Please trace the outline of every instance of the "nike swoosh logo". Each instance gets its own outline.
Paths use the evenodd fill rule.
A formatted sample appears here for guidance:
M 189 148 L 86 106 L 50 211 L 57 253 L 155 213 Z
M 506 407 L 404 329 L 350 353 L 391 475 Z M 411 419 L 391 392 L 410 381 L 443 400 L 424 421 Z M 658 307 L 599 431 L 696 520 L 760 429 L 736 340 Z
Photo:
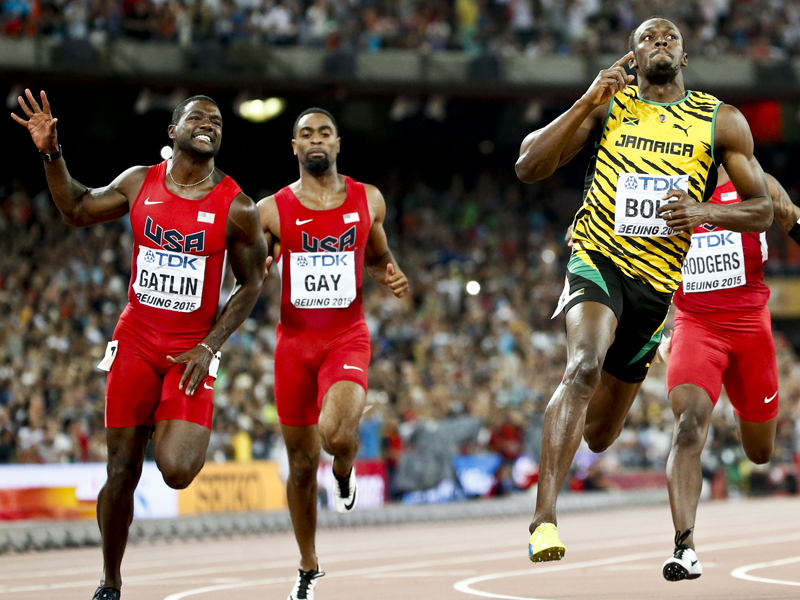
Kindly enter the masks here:
M 146 205 L 152 205 L 159 204 L 163 203 L 163 201 L 153 202 L 150 201 L 149 198 L 144 201 L 145 206 Z
M 765 403 L 770 403 L 778 394 L 777 390 L 776 392 L 772 397 L 766 398 L 764 400 Z
M 208 383 L 204 383 L 204 388 L 211 390 L 215 389 L 214 388 L 213 386 L 209 386 Z
M 346 370 L 358 370 L 362 372 L 364 371 L 364 370 L 356 366 L 352 366 L 345 364 L 343 368 Z
M 299 226 L 303 225 L 312 221 L 313 221 L 313 217 L 312 219 L 304 220 L 297 219 L 296 221 L 296 225 Z
M 698 561 L 696 560 L 692 561 L 691 562 L 691 566 L 695 566 L 693 565 L 697 564 Z
M 576 297 L 585 293 L 586 288 L 582 288 L 568 296 L 566 302 L 568 302 L 572 299 Z
M 350 510 L 352 510 L 356 500 L 357 488 L 353 491 L 353 495 L 352 500 L 349 504 L 345 504 L 345 509 L 349 511 Z

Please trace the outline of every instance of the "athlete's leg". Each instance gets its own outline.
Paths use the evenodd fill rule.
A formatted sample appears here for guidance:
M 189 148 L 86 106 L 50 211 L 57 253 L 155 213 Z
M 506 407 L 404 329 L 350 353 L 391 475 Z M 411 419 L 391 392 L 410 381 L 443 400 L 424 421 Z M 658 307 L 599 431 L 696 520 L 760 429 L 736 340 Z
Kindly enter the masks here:
M 702 485 L 701 454 L 706 441 L 714 404 L 708 393 L 700 386 L 689 384 L 682 384 L 674 387 L 669 393 L 669 397 L 675 418 L 673 441 L 667 465 L 668 486 L 672 516 L 675 530 L 683 534 L 690 530 L 683 543 L 694 549 L 693 531 Z
M 154 440 L 155 444 L 155 461 L 164 478 L 165 484 L 174 489 L 184 489 L 191 483 L 204 464 L 211 432 L 209 428 L 192 422 L 174 419 L 157 421 L 155 428 Z
M 331 386 L 325 394 L 322 405 L 319 422 L 319 432 L 323 449 L 334 457 L 333 468 L 334 474 L 342 479 L 349 476 L 358 450 L 359 440 L 358 427 L 366 402 L 366 392 L 362 386 L 352 381 L 338 381 Z
M 318 569 L 318 562 L 315 547 L 315 537 L 317 518 L 317 473 L 320 451 L 320 438 L 317 425 L 297 427 L 280 424 L 288 453 L 289 469 L 289 477 L 287 483 L 287 496 L 294 532 L 301 554 L 300 569 L 307 571 Z
M 100 586 L 121 589 L 120 566 L 127 543 L 129 527 L 133 518 L 134 492 L 140 477 L 145 454 L 145 450 L 151 428 L 146 426 L 134 426 L 118 428 L 108 428 L 106 432 L 108 452 L 108 479 L 99 493 L 97 503 L 97 518 L 101 533 L 104 565 Z
M 743 447 L 748 458 L 753 462 L 757 464 L 764 464 L 768 462 L 773 454 L 777 423 L 777 417 L 765 422 L 750 422 L 737 417 Z
M 617 318 L 609 307 L 596 302 L 584 302 L 573 307 L 566 315 L 567 343 L 567 365 L 563 379 L 546 408 L 542 436 L 542 447 L 536 509 L 530 528 L 531 533 L 542 523 L 556 523 L 556 501 L 580 442 L 586 418 L 587 408 L 602 378 L 602 367 L 606 353 L 614 340 Z
M 600 382 L 588 406 L 583 436 L 592 452 L 601 452 L 607 449 L 620 434 L 631 406 L 642 384 L 625 382 L 603 370 Z

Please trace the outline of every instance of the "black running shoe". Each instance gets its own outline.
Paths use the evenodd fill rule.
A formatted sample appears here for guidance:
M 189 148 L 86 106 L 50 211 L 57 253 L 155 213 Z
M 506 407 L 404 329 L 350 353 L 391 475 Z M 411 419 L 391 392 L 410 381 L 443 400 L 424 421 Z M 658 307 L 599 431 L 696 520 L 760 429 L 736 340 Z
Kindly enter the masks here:
M 98 587 L 94 594 L 92 600 L 120 600 L 120 590 L 108 587 Z

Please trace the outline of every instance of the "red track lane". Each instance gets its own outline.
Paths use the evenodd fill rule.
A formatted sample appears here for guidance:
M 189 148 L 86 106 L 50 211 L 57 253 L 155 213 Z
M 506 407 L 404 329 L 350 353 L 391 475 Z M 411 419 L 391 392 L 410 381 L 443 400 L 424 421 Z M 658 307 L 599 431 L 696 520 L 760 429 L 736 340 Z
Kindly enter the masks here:
M 672 552 L 672 530 L 668 506 L 647 507 L 562 515 L 559 532 L 568 549 L 564 561 L 532 565 L 527 559 L 527 520 L 519 519 L 328 530 L 318 534 L 318 551 L 322 567 L 328 574 L 317 586 L 316 600 L 463 600 L 480 598 L 630 600 L 677 598 L 733 600 L 740 599 L 800 599 L 800 498 L 762 499 L 701 504 L 695 538 L 705 574 L 697 581 L 670 583 L 661 578 L 661 564 Z M 235 539 L 197 541 L 134 546 L 128 549 L 123 566 L 123 600 L 285 600 L 291 588 L 298 558 L 295 542 L 290 533 Z M 31 600 L 51 597 L 60 600 L 90 600 L 102 568 L 99 548 L 0 556 L 0 600 Z

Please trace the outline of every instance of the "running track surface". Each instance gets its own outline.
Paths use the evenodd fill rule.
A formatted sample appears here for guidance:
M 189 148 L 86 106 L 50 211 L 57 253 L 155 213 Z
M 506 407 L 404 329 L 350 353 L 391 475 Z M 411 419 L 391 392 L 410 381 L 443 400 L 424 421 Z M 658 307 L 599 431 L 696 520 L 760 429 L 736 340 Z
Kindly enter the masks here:
M 760 500 L 713 502 L 700 505 L 696 538 L 704 573 L 699 580 L 672 583 L 662 580 L 661 565 L 672 551 L 672 528 L 667 505 L 564 515 L 558 529 L 568 551 L 561 562 L 533 564 L 527 560 L 527 520 L 523 518 L 327 530 L 318 533 L 318 554 L 326 574 L 317 587 L 316 600 L 464 600 L 480 598 L 535 600 L 587 599 L 600 600 L 683 598 L 732 600 L 747 599 L 800 599 L 800 498 L 775 498 Z M 293 584 L 298 555 L 292 534 L 278 534 L 253 537 L 130 546 L 123 563 L 123 600 L 285 600 Z M 32 600 L 37 599 L 90 600 L 102 569 L 99 548 L 29 554 L 0 556 L 0 600 Z

